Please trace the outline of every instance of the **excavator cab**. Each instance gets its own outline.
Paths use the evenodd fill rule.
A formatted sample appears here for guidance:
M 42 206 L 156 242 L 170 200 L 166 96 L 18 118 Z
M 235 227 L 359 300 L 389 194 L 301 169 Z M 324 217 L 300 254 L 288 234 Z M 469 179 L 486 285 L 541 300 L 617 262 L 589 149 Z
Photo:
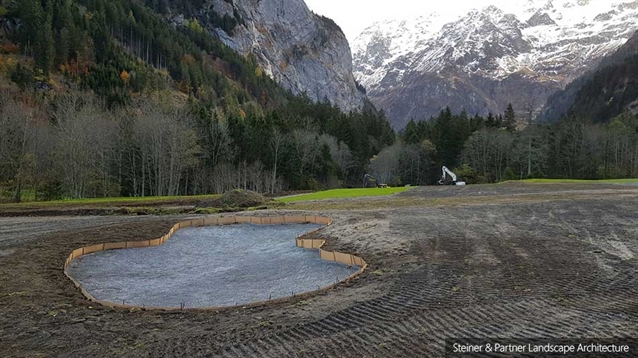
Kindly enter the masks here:
M 387 188 L 388 186 L 387 184 L 381 183 L 374 177 L 369 174 L 365 174 L 364 179 L 363 187 L 365 188 L 372 187 L 383 188 Z

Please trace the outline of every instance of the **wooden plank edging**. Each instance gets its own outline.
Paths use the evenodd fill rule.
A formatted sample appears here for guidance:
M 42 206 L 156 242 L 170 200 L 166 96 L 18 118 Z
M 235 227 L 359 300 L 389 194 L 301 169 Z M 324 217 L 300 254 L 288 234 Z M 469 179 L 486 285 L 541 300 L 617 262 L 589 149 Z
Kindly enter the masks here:
M 265 224 L 302 223 L 313 223 L 328 226 L 332 224 L 331 218 L 312 216 L 296 216 L 262 217 L 232 216 L 234 217 L 204 218 L 186 221 L 175 224 L 166 235 L 156 239 L 147 240 L 96 244 L 76 249 L 72 251 L 65 261 L 63 273 L 81 292 L 88 300 L 106 307 L 129 309 L 163 310 L 169 311 L 186 309 L 190 310 L 219 311 L 235 309 L 239 307 L 244 308 L 251 308 L 273 303 L 284 302 L 294 298 L 308 297 L 332 289 L 337 285 L 351 280 L 363 273 L 368 267 L 368 263 L 361 258 L 353 255 L 336 252 L 329 252 L 322 249 L 327 241 L 319 239 L 301 239 L 301 237 L 321 230 L 321 228 L 310 231 L 296 238 L 296 246 L 307 249 L 318 249 L 322 260 L 333 261 L 348 265 L 360 266 L 359 270 L 346 278 L 325 287 L 295 295 L 255 302 L 238 306 L 204 307 L 199 308 L 163 307 L 150 307 L 121 304 L 97 299 L 91 294 L 75 279 L 68 272 L 68 268 L 75 259 L 88 254 L 104 251 L 133 248 L 143 248 L 160 246 L 167 242 L 178 229 L 194 226 L 220 226 L 241 223 Z

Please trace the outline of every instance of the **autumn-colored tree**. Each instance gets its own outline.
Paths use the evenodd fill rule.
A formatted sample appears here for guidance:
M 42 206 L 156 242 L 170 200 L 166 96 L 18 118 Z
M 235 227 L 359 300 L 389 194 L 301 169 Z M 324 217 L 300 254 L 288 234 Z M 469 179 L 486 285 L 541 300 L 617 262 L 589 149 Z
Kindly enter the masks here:
M 186 27 L 188 28 L 195 33 L 196 33 L 200 34 L 204 32 L 204 29 L 197 19 L 196 18 L 185 22 Z
M 120 78 L 124 83 L 128 85 L 130 80 L 130 73 L 125 70 L 123 70 L 120 74 Z

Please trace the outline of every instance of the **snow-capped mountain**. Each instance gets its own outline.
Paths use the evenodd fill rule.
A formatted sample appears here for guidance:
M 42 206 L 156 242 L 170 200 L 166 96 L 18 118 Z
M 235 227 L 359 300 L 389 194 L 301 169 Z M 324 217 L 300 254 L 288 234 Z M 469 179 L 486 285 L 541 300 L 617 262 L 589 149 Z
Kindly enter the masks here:
M 385 109 L 394 126 L 401 129 L 410 118 L 425 119 L 447 106 L 456 111 L 464 109 L 471 113 L 502 112 L 511 101 L 519 113 L 540 108 L 551 93 L 563 87 L 626 42 L 638 28 L 638 0 L 494 0 L 493 5 L 480 9 L 474 9 L 460 16 L 433 14 L 407 20 L 392 20 L 376 23 L 363 32 L 352 44 L 355 74 L 359 82 L 367 88 L 369 96 L 377 106 Z

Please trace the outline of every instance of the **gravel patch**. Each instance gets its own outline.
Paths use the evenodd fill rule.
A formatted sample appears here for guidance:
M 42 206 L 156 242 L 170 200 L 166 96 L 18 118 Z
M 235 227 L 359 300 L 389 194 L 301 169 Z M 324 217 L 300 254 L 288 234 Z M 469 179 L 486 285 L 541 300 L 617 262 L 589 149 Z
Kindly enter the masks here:
M 153 307 L 210 307 L 238 305 L 278 298 L 315 290 L 320 287 L 325 287 L 354 273 L 358 268 L 321 260 L 317 251 L 297 248 L 294 237 L 322 226 L 313 224 L 263 225 L 241 224 L 241 225 L 188 228 L 177 231 L 167 243 L 159 247 L 108 251 L 87 255 L 75 260 L 69 268 L 69 273 L 83 285 L 97 299 L 130 305 Z

